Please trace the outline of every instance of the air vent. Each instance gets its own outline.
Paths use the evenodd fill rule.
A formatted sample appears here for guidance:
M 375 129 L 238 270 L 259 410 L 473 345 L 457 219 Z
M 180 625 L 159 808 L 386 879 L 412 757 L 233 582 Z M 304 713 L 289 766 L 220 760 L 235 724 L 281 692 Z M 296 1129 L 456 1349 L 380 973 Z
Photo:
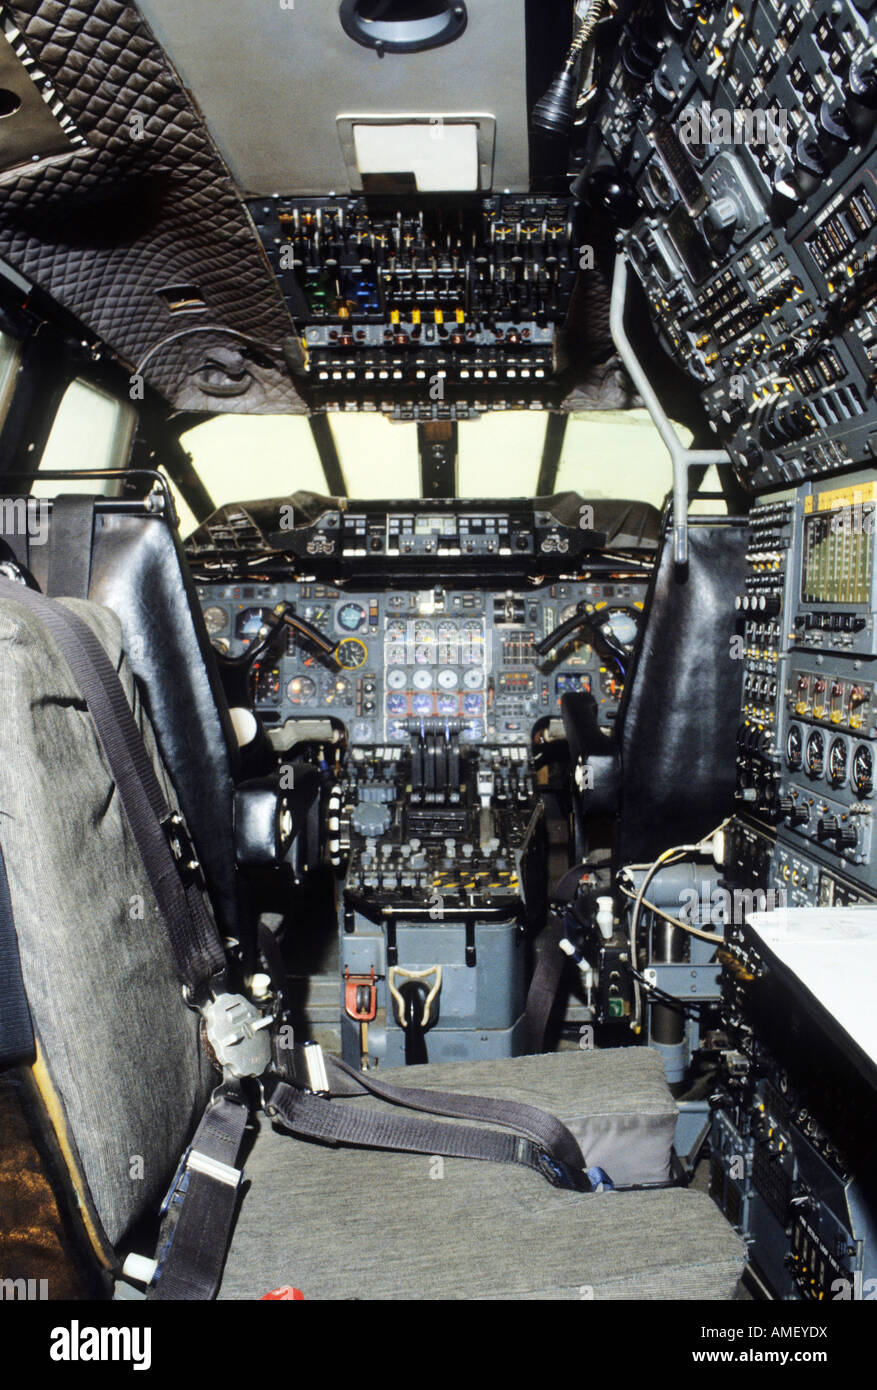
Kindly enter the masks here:
M 343 0 L 340 12 L 340 21 L 346 33 L 360 45 L 374 49 L 381 57 L 388 53 L 419 53 L 450 43 L 462 35 L 467 23 L 466 4 L 443 0 L 395 0 Z
M 168 287 L 156 292 L 171 314 L 180 314 L 206 311 L 207 306 L 205 299 L 199 288 L 187 285 Z

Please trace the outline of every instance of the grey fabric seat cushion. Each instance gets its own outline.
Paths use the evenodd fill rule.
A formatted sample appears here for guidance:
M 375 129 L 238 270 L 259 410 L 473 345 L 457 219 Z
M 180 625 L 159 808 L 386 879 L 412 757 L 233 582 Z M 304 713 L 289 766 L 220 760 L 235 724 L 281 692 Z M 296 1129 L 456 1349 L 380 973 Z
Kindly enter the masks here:
M 245 1169 L 249 1187 L 243 1198 L 219 1296 L 223 1300 L 254 1299 L 283 1284 L 299 1287 L 307 1299 L 443 1300 L 724 1299 L 732 1297 L 745 1260 L 745 1246 L 706 1194 L 673 1189 L 581 1195 L 551 1188 L 537 1173 L 487 1163 L 318 1146 L 272 1131 L 264 1118 Z
M 677 1111 L 666 1081 L 663 1063 L 657 1052 L 644 1046 L 601 1050 L 576 1050 L 563 1053 L 470 1062 L 441 1063 L 380 1071 L 379 1079 L 397 1085 L 471 1093 L 536 1105 L 559 1117 L 574 1132 L 589 1166 L 601 1166 L 617 1184 L 662 1182 L 668 1180 Z M 379 1106 L 384 1103 L 365 1097 L 356 1105 Z
M 115 1243 L 141 1214 L 155 1209 L 217 1078 L 200 1047 L 198 1017 L 184 1005 L 163 923 L 89 714 L 56 643 L 30 611 L 5 599 L 0 608 L 0 827 L 27 996 L 42 1057 L 62 1108 L 68 1134 L 108 1241 Z M 62 601 L 93 629 L 117 669 L 169 805 L 177 807 L 173 789 L 158 758 L 153 733 L 122 650 L 120 622 L 108 609 L 77 600 Z

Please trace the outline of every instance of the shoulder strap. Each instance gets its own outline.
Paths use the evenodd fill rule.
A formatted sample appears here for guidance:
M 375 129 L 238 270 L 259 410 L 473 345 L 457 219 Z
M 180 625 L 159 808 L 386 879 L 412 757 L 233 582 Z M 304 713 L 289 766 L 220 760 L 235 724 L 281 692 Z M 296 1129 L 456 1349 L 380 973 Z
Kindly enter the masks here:
M 47 592 L 52 597 L 70 597 L 87 598 L 89 594 L 96 496 L 72 493 L 57 495 L 52 504 L 52 515 Z
M 0 1069 L 10 1068 L 25 1062 L 30 1063 L 35 1059 L 35 1046 L 32 1022 L 24 985 L 21 967 L 18 940 L 15 927 L 4 857 L 0 847 Z
M 91 628 L 63 605 L 5 579 L 0 579 L 0 597 L 21 604 L 35 614 L 54 638 L 87 705 L 118 790 L 130 828 L 162 914 L 178 974 L 194 1002 L 205 996 L 210 980 L 224 971 L 226 960 L 217 929 L 204 904 L 198 880 L 189 874 L 189 883 L 183 883 L 185 833 L 181 819 L 170 812 L 116 670 Z

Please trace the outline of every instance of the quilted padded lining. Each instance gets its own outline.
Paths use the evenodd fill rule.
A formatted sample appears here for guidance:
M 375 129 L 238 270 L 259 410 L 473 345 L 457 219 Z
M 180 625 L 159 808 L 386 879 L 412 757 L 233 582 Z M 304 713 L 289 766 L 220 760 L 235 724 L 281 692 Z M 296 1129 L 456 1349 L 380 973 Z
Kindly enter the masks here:
M 142 375 L 179 408 L 257 412 L 306 410 L 282 364 L 279 344 L 294 328 L 235 185 L 194 106 L 135 7 L 116 0 L 12 0 L 3 9 L 20 31 L 20 40 L 49 81 L 87 143 L 87 152 L 60 164 L 25 171 L 4 184 L 0 210 L 0 255 L 99 334 L 134 369 L 151 353 Z M 268 349 L 243 343 L 253 384 L 245 395 L 221 399 L 201 393 L 194 376 L 213 348 L 236 346 L 230 328 Z M 200 287 L 208 309 L 172 315 L 157 290 L 180 285 Z

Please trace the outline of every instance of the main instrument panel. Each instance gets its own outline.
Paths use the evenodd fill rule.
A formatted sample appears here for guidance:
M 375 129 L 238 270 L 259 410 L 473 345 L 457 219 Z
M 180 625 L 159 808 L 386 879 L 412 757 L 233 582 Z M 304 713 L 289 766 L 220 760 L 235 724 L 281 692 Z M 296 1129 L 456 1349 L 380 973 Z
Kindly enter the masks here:
M 536 724 L 558 716 L 563 694 L 589 690 L 597 703 L 602 726 L 611 726 L 623 686 L 624 672 L 617 658 L 600 649 L 602 631 L 624 648 L 634 642 L 646 592 L 644 580 L 618 582 L 563 581 L 521 590 L 450 589 L 437 585 L 424 589 L 371 592 L 309 581 L 265 584 L 200 585 L 199 594 L 208 631 L 219 652 L 240 657 L 271 620 L 277 603 L 288 601 L 302 618 L 337 644 L 332 658 L 322 655 L 304 635 L 289 631 L 281 647 L 253 666 L 251 691 L 253 706 L 267 725 L 277 727 L 289 719 L 330 719 L 342 722 L 351 745 L 401 744 L 421 729 L 449 727 L 464 743 L 529 744 Z M 593 622 L 587 640 L 580 632 L 546 658 L 538 658 L 533 646 L 576 613 L 581 604 Z

